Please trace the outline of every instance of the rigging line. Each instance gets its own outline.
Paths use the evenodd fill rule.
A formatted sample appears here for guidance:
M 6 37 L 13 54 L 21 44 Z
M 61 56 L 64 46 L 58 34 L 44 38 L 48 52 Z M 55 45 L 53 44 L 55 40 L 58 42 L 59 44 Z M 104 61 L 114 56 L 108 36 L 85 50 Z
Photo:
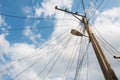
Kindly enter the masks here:
M 35 17 L 31 17 L 19 16 L 12 15 L 0 13 L 0 15 L 8 17 L 18 18 L 23 19 L 37 19 L 44 20 L 48 19 L 53 20 L 64 20 L 62 19 L 50 18 L 45 18 Z M 67 20 L 73 20 L 71 19 L 64 19 Z
M 0 73 L 6 70 L 8 69 L 6 68 L 13 66 L 11 65 L 16 65 L 17 63 L 22 61 L 26 59 L 27 58 L 35 57 L 30 55 L 32 55 L 39 51 L 41 49 L 48 45 L 50 45 L 48 44 L 53 41 L 55 41 L 51 39 L 49 42 L 49 43 L 46 43 L 40 48 L 37 50 L 22 58 L 17 60 L 15 63 L 11 64 L 5 68 L 1 70 L 0 69 Z M 67 32 L 67 30 L 61 34 L 55 38 L 57 39 Z
M 44 29 L 42 28 L 46 29 L 50 28 L 54 28 L 53 25 L 49 25 L 51 26 L 38 27 L 31 27 L 27 28 L 25 27 L 21 28 L 17 28 L 4 30 L 0 30 L 0 32 L 5 33 L 9 32 L 10 31 L 15 31 L 28 29 L 40 29 L 40 28 Z M 60 27 L 70 26 L 72 25 L 57 25 L 55 26 Z
M 84 12 L 85 18 L 86 16 L 86 14 L 84 2 L 85 1 L 81 0 L 82 4 L 82 5 Z
M 98 6 L 94 11 L 93 14 L 92 13 L 88 20 L 89 22 L 91 19 L 99 8 L 101 7 L 104 1 L 105 0 L 102 0 L 100 4 Z
M 75 53 L 77 52 L 77 50 L 75 51 L 75 47 L 76 48 L 78 46 L 74 46 L 72 49 L 69 62 L 68 62 L 64 75 L 63 80 L 65 80 L 65 79 L 67 75 L 67 72 L 68 74 L 70 70 L 72 65 L 75 58 Z M 78 40 L 78 39 L 77 37 L 75 44 L 73 45 L 77 44 Z M 76 52 L 74 53 L 74 51 Z
M 27 68 L 25 69 L 14 77 L 13 80 L 14 80 L 23 73 L 29 69 L 38 62 L 41 58 L 40 56 L 38 59 Z M 56 53 L 51 59 L 49 62 L 51 62 L 52 59 L 58 55 Z M 52 51 L 53 52 L 50 51 L 46 53 L 47 55 L 47 56 L 51 54 L 48 54 L 49 52 L 52 53 L 54 52 Z
M 93 27 L 97 32 L 104 42 L 105 40 L 105 43 L 106 43 L 114 50 L 119 54 L 120 54 L 120 51 L 119 51 L 112 46 L 108 41 L 103 38 L 103 37 L 97 29 L 93 26 Z
M 55 63 L 53 63 L 53 64 L 50 68 L 47 74 L 47 75 L 45 75 L 43 79 L 45 79 L 45 77 L 49 74 L 52 69 L 60 57 L 58 57 L 62 55 L 63 54 L 58 54 L 58 56 L 56 60 L 55 59 Z M 43 70 L 38 73 L 38 75 L 32 80 L 36 80 L 40 75 L 47 67 L 53 59 L 52 57 L 51 59 L 48 63 L 43 69 Z M 70 37 L 66 42 L 63 48 L 63 49 L 66 48 L 69 43 L 71 39 Z M 60 51 L 63 53 L 64 50 Z M 57 54 L 56 53 L 56 55 L 57 55 Z

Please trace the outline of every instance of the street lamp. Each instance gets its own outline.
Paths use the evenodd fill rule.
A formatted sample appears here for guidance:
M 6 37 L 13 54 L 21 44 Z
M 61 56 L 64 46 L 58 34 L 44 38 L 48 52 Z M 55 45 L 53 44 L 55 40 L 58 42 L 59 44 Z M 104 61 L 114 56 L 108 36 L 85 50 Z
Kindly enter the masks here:
M 113 56 L 115 57 L 113 58 L 120 59 L 120 56 Z
M 71 34 L 72 34 L 76 36 L 85 36 L 83 34 L 78 31 L 74 29 L 71 30 Z
M 72 29 L 71 32 L 72 35 L 78 36 L 82 36 L 89 37 L 85 35 L 74 29 Z

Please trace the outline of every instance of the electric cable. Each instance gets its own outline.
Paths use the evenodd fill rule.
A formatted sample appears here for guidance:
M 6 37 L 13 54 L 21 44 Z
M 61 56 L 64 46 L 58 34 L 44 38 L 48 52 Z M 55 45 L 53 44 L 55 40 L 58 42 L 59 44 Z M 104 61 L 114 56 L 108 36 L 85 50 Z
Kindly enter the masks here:
M 104 48 L 104 50 L 105 48 L 107 52 L 113 57 L 114 55 L 112 54 L 117 52 L 114 52 L 112 48 L 109 46 L 101 39 L 96 35 L 96 36 L 101 43 L 101 44 Z M 116 59 L 119 63 L 120 61 L 120 60 Z M 112 50 L 113 53 L 111 53 Z
M 81 62 L 78 64 L 81 65 L 81 66 L 78 71 L 81 72 L 77 74 L 80 76 L 82 74 L 81 71 L 81 70 L 83 66 L 82 64 L 83 64 L 84 59 L 86 55 L 87 53 L 88 55 L 89 46 L 90 42 L 89 41 L 86 47 L 86 49 L 82 58 Z
M 75 53 L 77 52 L 77 50 L 75 51 L 75 47 L 76 48 L 78 46 L 74 46 L 71 52 L 70 59 L 67 65 L 64 75 L 63 80 L 65 80 L 65 79 L 67 75 L 67 72 L 68 74 L 70 70 L 72 65 L 75 58 Z M 75 45 L 78 41 L 78 37 L 75 42 Z M 74 53 L 74 51 L 76 52 Z
M 100 4 L 98 6 L 94 11 L 93 14 L 92 13 L 88 20 L 89 22 L 90 20 L 94 15 L 96 12 L 102 5 L 104 1 L 105 0 L 102 0 Z
M 105 48 L 103 49 L 107 49 L 106 50 L 112 57 L 115 56 L 111 53 L 111 49 L 108 49 L 108 46 L 107 46 L 100 40 L 102 43 L 101 45 Z M 120 60 L 116 59 L 119 63 L 120 61 Z
M 74 80 L 77 80 L 79 72 L 81 71 L 80 68 L 82 65 L 79 64 L 82 63 L 82 60 L 84 53 L 85 46 L 82 46 L 86 44 L 82 43 L 79 45 L 81 45 L 79 50 L 79 54 L 78 58 L 76 71 L 75 74 Z M 81 37 L 81 40 L 84 40 L 84 38 L 82 39 Z M 82 55 L 82 53 L 83 53 L 83 54 Z
M 62 54 L 58 54 L 58 56 L 56 60 L 55 59 L 55 63 L 53 63 L 53 64 L 50 68 L 46 75 L 45 75 L 43 79 L 47 78 L 46 77 L 54 66 L 59 58 L 59 56 L 63 55 Z M 40 75 L 47 67 L 47 65 L 51 64 L 50 63 L 53 59 L 52 57 L 51 59 L 48 63 L 43 69 L 43 70 L 39 72 L 35 78 L 32 80 L 36 80 Z M 70 37 L 66 42 L 65 47 L 64 45 L 63 49 L 66 48 L 69 43 L 69 42 L 71 39 Z M 63 54 L 64 49 L 63 51 L 61 51 Z M 56 53 L 56 55 L 57 55 L 57 54 Z
M 51 18 L 47 18 L 35 17 L 30 17 L 20 16 L 12 15 L 1 13 L 0 14 L 0 15 L 8 17 L 16 18 L 25 19 L 33 19 L 46 20 L 46 19 L 53 20 L 64 20 L 62 19 Z M 71 19 L 63 19 L 66 20 L 73 20 Z
M 102 8 L 100 12 L 102 12 L 105 7 L 108 6 L 111 1 L 112 0 L 108 0 Z M 95 22 L 95 21 L 97 18 L 101 13 L 100 14 L 96 16 L 93 22 Z
M 80 57 L 81 52 L 79 52 L 83 49 L 81 48 L 82 46 L 81 42 L 82 44 L 82 38 L 84 37 L 81 37 L 80 44 L 79 42 L 80 46 L 78 56 L 77 61 L 76 72 L 75 73 L 74 80 L 76 80 L 78 74 L 79 66 L 79 61 L 81 60 L 79 60 L 81 56 Z
M 94 9 L 95 8 L 91 8 L 93 7 L 89 4 L 89 6 L 86 12 L 86 14 L 87 12 L 89 16 L 90 15 Z M 94 7 L 97 5 L 98 0 L 95 1 L 94 3 L 93 1 Z M 89 2 L 92 3 L 92 1 Z
M 74 80 L 77 80 L 79 74 L 80 75 L 81 73 L 79 73 L 81 70 L 82 69 L 83 60 L 84 60 L 85 55 L 87 54 L 89 48 L 89 44 L 90 42 L 86 45 L 85 51 L 83 52 L 83 55 L 80 57 L 80 53 L 79 52 L 78 63 L 77 63 L 76 73 L 75 74 Z M 81 48 L 80 49 L 81 49 Z M 81 59 L 80 59 L 81 58 Z
M 51 67 L 48 72 L 43 78 L 43 80 L 45 80 L 45 79 L 50 72 L 53 68 L 57 62 L 60 58 L 60 57 L 64 52 L 63 50 L 62 52 L 57 58 L 55 62 Z M 66 48 L 68 45 L 67 43 L 67 45 Z M 68 42 L 70 42 L 69 40 Z
M 108 45 L 119 54 L 120 54 L 120 52 L 112 46 L 109 42 L 105 40 L 97 29 L 93 26 L 93 27 L 97 32 L 98 34 L 107 45 Z
M 9 32 L 10 31 L 16 31 L 28 29 L 38 29 L 42 28 L 43 29 L 54 28 L 53 25 L 48 25 L 50 26 L 38 27 L 31 27 L 27 28 L 25 27 L 21 28 L 17 28 L 4 30 L 0 30 L 0 32 L 5 33 Z M 55 26 L 60 27 L 70 26 L 72 25 L 57 25 Z
M 87 51 L 87 80 L 89 79 L 89 55 Z
M 30 68 L 38 62 L 41 58 L 40 56 L 38 59 L 27 68 L 25 69 L 14 77 L 13 80 L 14 80 L 19 76 Z M 56 53 L 51 59 L 49 62 L 51 62 L 52 59 L 56 56 L 58 55 Z M 51 52 L 52 51 L 48 51 L 47 53 L 47 56 L 51 54 L 48 54 L 49 53 L 53 53 L 53 51 Z
M 81 0 L 84 12 L 85 18 L 86 16 L 86 14 L 84 2 L 85 1 Z
M 50 42 L 54 41 L 55 40 L 50 40 L 49 43 L 45 43 L 42 47 L 35 51 L 24 57 L 17 60 L 16 61 L 15 63 L 11 64 L 5 68 L 1 70 L 0 69 L 0 73 L 6 70 L 8 69 L 6 68 L 13 66 L 11 65 L 16 65 L 17 63 L 22 61 L 28 58 L 31 58 L 35 56 L 35 55 L 32 54 L 34 54 L 36 53 L 41 49 L 50 44 Z M 66 31 L 56 37 L 55 39 L 58 39 L 59 38 L 69 30 L 66 30 Z M 30 55 L 34 55 L 32 56 Z M 37 55 L 38 55 L 38 54 L 37 53 Z

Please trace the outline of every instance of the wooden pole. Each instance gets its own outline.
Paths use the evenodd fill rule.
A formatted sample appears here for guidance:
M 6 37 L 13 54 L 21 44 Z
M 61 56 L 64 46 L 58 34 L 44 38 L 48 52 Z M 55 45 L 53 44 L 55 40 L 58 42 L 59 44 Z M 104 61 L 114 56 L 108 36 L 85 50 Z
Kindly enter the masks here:
M 105 80 L 118 80 L 118 79 L 113 70 L 109 64 L 100 46 L 99 45 L 97 40 L 92 32 L 92 31 L 89 25 L 88 24 L 88 23 L 85 17 L 81 18 L 83 19 L 83 22 L 85 26 L 85 28 L 88 34 L 93 47 L 95 53 L 97 58 L 102 71 L 104 76 Z
M 105 80 L 118 80 L 117 76 L 116 75 L 108 62 L 99 44 L 92 31 L 90 26 L 89 25 L 85 16 L 79 15 L 79 14 L 68 11 L 65 9 L 66 10 L 59 9 L 56 5 L 55 9 L 66 12 L 67 13 L 69 13 L 73 15 L 81 16 L 82 18 L 82 20 L 79 20 L 83 23 L 84 23 L 86 31 L 87 31 L 88 35 L 88 37 L 89 37 L 93 47 L 95 53 L 100 66 L 104 76 Z M 77 32 L 76 34 L 78 34 Z

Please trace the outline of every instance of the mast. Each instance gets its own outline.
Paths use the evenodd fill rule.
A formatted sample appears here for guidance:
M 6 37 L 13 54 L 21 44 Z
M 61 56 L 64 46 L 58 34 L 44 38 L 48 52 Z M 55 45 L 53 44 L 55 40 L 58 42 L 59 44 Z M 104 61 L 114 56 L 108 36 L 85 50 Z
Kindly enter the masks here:
M 64 10 L 57 8 L 57 7 L 56 5 L 55 9 L 66 12 L 71 14 L 78 19 L 84 24 L 85 28 L 86 32 L 87 30 L 88 36 L 89 38 L 93 48 L 98 61 L 101 69 L 104 76 L 105 80 L 118 80 L 117 76 L 116 75 L 108 62 L 99 44 L 91 29 L 91 27 L 90 27 L 88 22 L 85 16 L 79 15 L 79 14 L 68 11 L 66 9 Z M 81 20 L 77 17 L 75 15 L 83 17 L 82 18 L 82 20 Z M 75 34 L 76 35 L 79 33 Z

